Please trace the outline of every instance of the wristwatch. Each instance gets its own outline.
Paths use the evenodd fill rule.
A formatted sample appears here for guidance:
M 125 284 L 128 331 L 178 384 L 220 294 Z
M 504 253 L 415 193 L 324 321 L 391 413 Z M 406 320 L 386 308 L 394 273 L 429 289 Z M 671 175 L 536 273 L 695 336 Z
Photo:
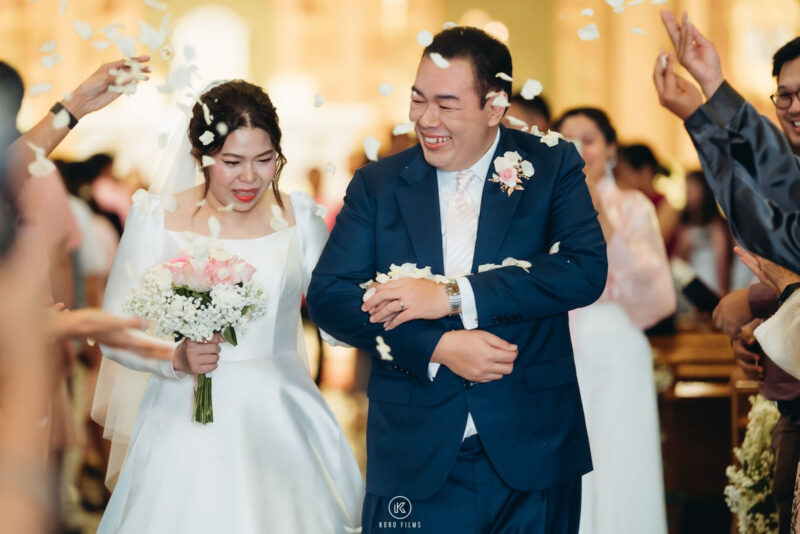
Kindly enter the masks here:
M 795 282 L 797 283 L 792 283 L 787 285 L 783 290 L 778 299 L 779 305 L 782 305 L 796 290 L 800 289 L 800 282 Z
M 460 290 L 458 285 L 455 281 L 447 283 L 444 287 L 445 291 L 449 298 L 450 310 L 450 315 L 456 315 L 461 313 L 462 308 L 461 303 L 461 299 Z
M 49 111 L 56 115 L 63 110 L 67 112 L 69 120 L 68 127 L 69 129 L 73 129 L 78 123 L 78 119 L 68 110 L 59 102 L 57 101 L 50 109 Z

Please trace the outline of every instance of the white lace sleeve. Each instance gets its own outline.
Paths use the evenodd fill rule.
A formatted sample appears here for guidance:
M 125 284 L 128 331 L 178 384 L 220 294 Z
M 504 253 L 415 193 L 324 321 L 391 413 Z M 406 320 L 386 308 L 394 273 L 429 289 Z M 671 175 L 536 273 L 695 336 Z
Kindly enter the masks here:
M 325 208 L 318 205 L 307 193 L 295 192 L 290 195 L 296 223 L 299 233 L 301 244 L 302 266 L 302 291 L 305 296 L 310 283 L 311 276 L 328 238 L 329 233 L 323 218 Z M 332 345 L 344 345 L 344 344 L 320 329 L 320 333 L 325 341 Z
M 164 223 L 164 207 L 158 196 L 141 191 L 134 194 L 134 203 L 127 219 L 125 229 L 110 272 L 103 302 L 103 309 L 116 315 L 123 316 L 127 315 L 122 310 L 124 302 L 130 289 L 140 284 L 143 271 L 161 260 L 159 256 L 162 246 Z M 130 369 L 155 374 L 174 379 L 183 378 L 184 374 L 175 372 L 171 361 L 146 358 L 132 352 L 109 347 L 101 346 L 104 356 Z

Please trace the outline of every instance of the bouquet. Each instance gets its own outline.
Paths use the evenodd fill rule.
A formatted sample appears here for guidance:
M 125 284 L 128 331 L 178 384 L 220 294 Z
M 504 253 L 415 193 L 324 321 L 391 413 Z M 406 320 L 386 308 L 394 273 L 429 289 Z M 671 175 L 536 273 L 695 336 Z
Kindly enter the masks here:
M 726 503 L 737 518 L 739 533 L 749 533 L 770 534 L 778 532 L 777 514 L 775 505 L 771 492 L 774 473 L 774 465 L 775 459 L 771 449 L 771 433 L 780 415 L 774 404 L 763 397 L 759 395 L 749 397 L 752 407 L 749 413 L 746 434 L 741 446 L 734 449 L 734 454 L 741 466 L 730 465 L 725 472 L 730 483 L 724 489 Z
M 243 334 L 249 322 L 265 314 L 267 296 L 261 285 L 251 278 L 256 269 L 243 260 L 216 248 L 203 254 L 184 252 L 166 262 L 153 265 L 143 273 L 143 286 L 131 289 L 123 306 L 124 311 L 151 321 L 151 331 L 159 337 L 170 336 L 176 341 L 186 338 L 196 342 L 208 341 L 218 332 L 233 346 L 237 346 L 237 334 Z M 201 373 L 197 378 L 193 419 L 203 424 L 213 421 L 211 389 L 211 378 Z

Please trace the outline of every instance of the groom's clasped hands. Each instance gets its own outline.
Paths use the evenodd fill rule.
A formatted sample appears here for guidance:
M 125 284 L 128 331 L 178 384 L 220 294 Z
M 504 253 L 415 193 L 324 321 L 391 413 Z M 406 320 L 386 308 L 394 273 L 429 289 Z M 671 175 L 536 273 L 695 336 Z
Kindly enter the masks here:
M 498 380 L 512 372 L 514 363 L 518 355 L 518 347 L 489 332 L 482 330 L 453 330 L 445 333 L 437 345 L 431 358 L 431 363 L 438 363 L 447 367 L 454 373 L 471 382 L 484 383 Z M 437 320 L 450 314 L 449 298 L 444 290 L 443 284 L 426 279 L 404 279 L 390 281 L 383 284 L 374 284 L 370 288 L 376 291 L 362 306 L 362 310 L 370 314 L 370 321 L 374 323 L 383 323 L 386 330 L 390 330 L 408 321 L 416 319 Z

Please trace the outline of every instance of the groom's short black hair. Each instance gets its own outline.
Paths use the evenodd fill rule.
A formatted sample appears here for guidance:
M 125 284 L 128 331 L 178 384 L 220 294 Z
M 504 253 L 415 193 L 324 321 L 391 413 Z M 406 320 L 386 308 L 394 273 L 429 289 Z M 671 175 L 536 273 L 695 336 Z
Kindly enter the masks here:
M 782 66 L 786 63 L 800 57 L 800 37 L 797 37 L 783 45 L 773 56 L 773 64 L 772 75 L 775 77 L 779 76 Z
M 510 100 L 512 83 L 495 76 L 499 73 L 504 73 L 512 77 L 512 62 L 510 52 L 506 45 L 478 28 L 465 26 L 458 26 L 441 31 L 434 38 L 432 43 L 425 48 L 423 56 L 429 56 L 433 53 L 439 53 L 444 59 L 466 59 L 472 64 L 475 77 L 475 88 L 482 106 L 484 105 L 487 93 L 491 91 L 505 91 Z

